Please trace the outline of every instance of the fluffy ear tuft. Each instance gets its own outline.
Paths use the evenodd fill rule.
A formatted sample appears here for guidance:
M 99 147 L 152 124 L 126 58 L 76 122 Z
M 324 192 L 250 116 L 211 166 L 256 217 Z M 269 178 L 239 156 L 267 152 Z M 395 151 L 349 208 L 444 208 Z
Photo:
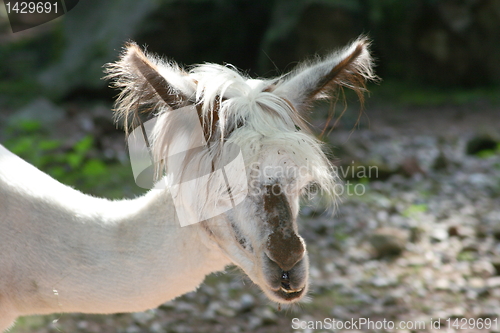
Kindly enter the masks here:
M 125 46 L 119 61 L 105 65 L 106 78 L 112 81 L 111 86 L 122 90 L 115 104 L 115 117 L 119 119 L 123 118 L 126 131 L 129 126 L 129 118 L 135 119 L 139 112 L 151 112 L 160 108 L 172 108 L 184 106 L 195 90 L 195 84 L 181 68 L 174 63 L 167 63 L 156 57 L 145 54 L 135 42 L 129 42 Z
M 323 98 L 329 98 L 331 93 L 338 87 L 347 87 L 353 89 L 358 95 L 362 103 L 365 90 L 365 82 L 368 80 L 376 80 L 377 78 L 374 74 L 372 68 L 373 64 L 368 48 L 370 43 L 366 37 L 360 37 L 347 47 L 328 56 L 324 59 L 303 64 L 288 74 L 284 81 L 279 84 L 274 91 L 277 95 L 285 97 L 300 109 L 307 109 L 315 100 Z

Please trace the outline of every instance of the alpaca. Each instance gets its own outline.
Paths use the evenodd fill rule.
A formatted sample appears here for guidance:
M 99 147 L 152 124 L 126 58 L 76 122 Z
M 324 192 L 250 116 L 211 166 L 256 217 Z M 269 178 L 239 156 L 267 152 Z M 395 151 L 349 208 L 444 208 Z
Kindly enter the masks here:
M 71 312 L 102 314 L 144 311 L 195 289 L 209 273 L 222 270 L 229 264 L 238 265 L 271 300 L 281 304 L 298 302 L 308 291 L 308 258 L 305 243 L 298 233 L 297 220 L 300 198 L 312 184 L 334 197 L 335 173 L 318 140 L 310 132 L 304 116 L 316 99 L 329 98 L 333 90 L 341 86 L 353 88 L 362 99 L 365 81 L 374 78 L 367 38 L 361 37 L 345 48 L 326 57 L 302 64 L 288 74 L 270 80 L 250 79 L 232 67 L 212 64 L 197 65 L 186 71 L 174 63 L 145 53 L 133 41 L 126 45 L 119 61 L 107 66 L 107 76 L 120 91 L 114 114 L 132 128 L 139 112 L 148 112 L 158 119 L 152 131 L 150 147 L 158 183 L 165 179 L 164 186 L 157 186 L 136 199 L 115 201 L 89 196 L 58 182 L 0 146 L 0 331 L 8 329 L 18 316 Z M 225 175 L 243 179 L 245 192 L 242 197 L 224 178 L 210 176 L 192 197 L 207 197 L 204 204 L 191 210 L 200 222 L 183 224 L 170 189 L 176 186 L 169 175 L 176 174 L 180 179 L 200 170 L 211 175 L 227 163 L 225 149 L 232 145 L 241 154 L 245 169 Z M 169 144 L 175 129 L 189 128 L 185 118 L 175 118 L 183 108 L 193 110 L 202 129 L 203 149 L 171 164 Z M 226 205 L 229 196 L 231 207 L 219 214 L 209 214 L 218 204 Z M 185 150 L 197 146 L 188 144 L 179 148 Z M 240 198 L 235 203 L 231 196 Z

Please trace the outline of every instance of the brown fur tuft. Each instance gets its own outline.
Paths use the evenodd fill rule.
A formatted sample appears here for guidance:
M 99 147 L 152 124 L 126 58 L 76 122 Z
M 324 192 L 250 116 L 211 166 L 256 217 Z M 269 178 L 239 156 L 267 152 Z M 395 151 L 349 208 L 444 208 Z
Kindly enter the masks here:
M 158 67 L 161 61 L 154 57 L 147 55 L 141 50 L 137 44 L 130 42 L 125 45 L 124 50 L 119 61 L 105 65 L 105 71 L 107 74 L 104 79 L 108 79 L 112 80 L 111 87 L 121 89 L 115 105 L 115 117 L 118 119 L 123 119 L 125 130 L 128 131 L 134 127 L 134 121 L 139 118 L 139 113 L 150 113 L 161 107 L 172 108 L 184 106 L 188 98 L 179 91 L 175 90 L 159 72 Z M 187 75 L 183 70 L 176 66 L 168 64 L 172 69 L 181 73 Z

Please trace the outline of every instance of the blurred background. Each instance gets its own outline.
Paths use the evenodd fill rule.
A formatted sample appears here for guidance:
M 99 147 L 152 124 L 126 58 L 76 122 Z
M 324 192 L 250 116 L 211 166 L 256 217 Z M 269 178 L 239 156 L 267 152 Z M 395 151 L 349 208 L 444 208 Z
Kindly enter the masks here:
M 430 332 L 430 318 L 499 318 L 500 310 L 500 0 L 176 0 L 84 0 L 64 16 L 31 29 L 12 33 L 3 3 L 0 7 L 0 143 L 57 179 L 87 193 L 112 198 L 132 197 L 144 192 L 133 183 L 122 129 L 113 122 L 111 108 L 116 93 L 103 78 L 103 65 L 116 60 L 125 42 L 132 39 L 152 52 L 185 65 L 207 62 L 233 65 L 253 77 L 275 77 L 292 69 L 297 63 L 342 47 L 362 34 L 370 36 L 380 82 L 368 84 L 369 95 L 363 112 L 355 96 L 346 91 L 346 113 L 327 124 L 326 120 L 331 104 L 318 104 L 310 121 L 335 156 L 334 161 L 344 172 L 346 194 L 334 218 L 325 213 L 320 199 L 301 209 L 302 230 L 311 258 L 311 293 L 309 302 L 279 311 L 237 268 L 209 276 L 200 289 L 147 313 L 101 316 L 62 314 L 21 319 L 12 332 L 291 332 L 293 317 L 310 320 L 359 318 L 424 321 L 428 326 L 407 332 Z M 368 166 L 376 166 L 377 174 L 357 173 Z M 32 18 L 25 16 L 17 24 L 32 24 Z M 343 111 L 339 102 L 338 115 Z

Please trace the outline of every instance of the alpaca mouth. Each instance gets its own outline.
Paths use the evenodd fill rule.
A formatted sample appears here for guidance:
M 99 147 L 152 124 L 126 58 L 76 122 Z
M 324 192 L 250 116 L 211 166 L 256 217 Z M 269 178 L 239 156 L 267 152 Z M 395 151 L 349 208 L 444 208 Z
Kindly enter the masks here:
M 305 290 L 305 286 L 297 288 L 291 288 L 288 272 L 282 272 L 282 278 L 279 289 L 273 289 L 274 295 L 283 300 L 288 301 L 292 301 L 300 299 L 303 295 Z
M 305 288 L 305 287 L 300 288 L 296 289 L 287 288 L 286 287 L 282 285 L 279 289 L 275 290 L 272 290 L 273 294 L 278 298 L 284 301 L 288 302 L 292 302 L 299 299 L 303 296 Z
M 291 289 L 289 285 L 287 284 L 282 283 L 282 287 L 281 285 L 280 290 L 284 292 L 285 293 L 289 294 L 293 293 L 297 293 L 301 292 L 304 288 L 303 287 L 301 288 L 295 289 Z
M 263 285 L 263 288 L 267 295 L 273 300 L 279 303 L 290 303 L 299 301 L 307 292 L 307 268 L 308 266 L 307 255 L 294 266 L 288 270 L 284 270 L 275 262 L 270 259 L 267 253 L 264 257 L 264 265 L 265 287 Z

